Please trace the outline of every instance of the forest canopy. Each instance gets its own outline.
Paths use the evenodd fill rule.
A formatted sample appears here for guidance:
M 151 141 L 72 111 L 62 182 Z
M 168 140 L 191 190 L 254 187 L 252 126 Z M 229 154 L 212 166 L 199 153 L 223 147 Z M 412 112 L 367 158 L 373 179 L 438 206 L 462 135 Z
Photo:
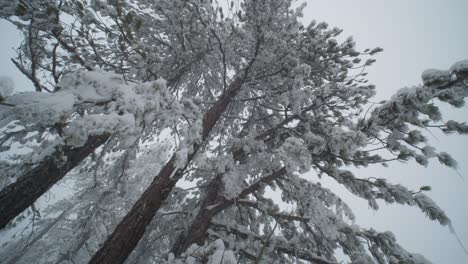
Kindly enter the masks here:
M 468 134 L 468 124 L 454 120 L 445 121 L 438 106 L 443 103 L 461 109 L 468 94 L 468 61 L 457 62 L 447 70 L 428 69 L 422 73 L 422 84 L 400 90 L 388 100 L 373 102 L 377 87 L 368 83 L 366 70 L 376 61 L 374 57 L 382 48 L 359 50 L 353 38 L 341 36 L 342 30 L 322 22 L 302 23 L 302 5 L 298 6 L 290 0 L 248 0 L 225 3 L 199 0 L 0 0 L 0 17 L 12 23 L 25 36 L 11 62 L 32 82 L 30 92 L 15 93 L 8 78 L 0 79 L 0 232 L 0 263 L 340 263 L 430 263 L 427 259 L 400 246 L 392 232 L 361 228 L 348 205 L 333 191 L 319 184 L 324 177 L 331 178 L 356 196 L 367 200 L 371 209 L 378 209 L 377 200 L 414 206 L 429 218 L 453 230 L 449 217 L 426 195 L 429 185 L 413 190 L 380 177 L 364 178 L 356 174 L 356 168 L 400 162 L 416 162 L 424 167 L 433 159 L 455 170 L 458 164 L 450 155 L 433 147 L 426 136 L 427 131 L 440 130 L 447 134 Z M 50 200 L 51 189 L 62 195 Z M 280 196 L 281 201 L 270 198 L 272 191 Z M 292 209 L 281 208 L 280 202 L 290 204 Z

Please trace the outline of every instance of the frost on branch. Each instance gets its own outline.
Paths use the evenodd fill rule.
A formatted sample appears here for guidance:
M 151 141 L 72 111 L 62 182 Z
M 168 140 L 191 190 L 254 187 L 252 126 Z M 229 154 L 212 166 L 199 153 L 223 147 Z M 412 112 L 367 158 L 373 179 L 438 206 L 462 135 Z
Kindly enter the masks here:
M 464 81 L 468 76 L 468 60 L 463 60 L 456 63 L 451 66 L 450 71 L 451 73 L 456 75 L 459 79 Z
M 58 91 L 52 94 L 48 94 L 37 92 L 30 92 L 18 94 L 8 97 L 7 102 L 15 107 L 6 110 L 3 114 L 13 114 L 15 119 L 19 120 L 21 124 L 27 125 L 33 123 L 40 124 L 45 127 L 61 126 L 64 130 L 64 140 L 68 145 L 79 146 L 84 143 L 89 135 L 97 135 L 119 131 L 130 137 L 147 118 L 154 119 L 159 118 L 159 114 L 166 106 L 171 98 L 165 91 L 165 82 L 161 80 L 151 83 L 126 85 L 120 76 L 102 71 L 87 72 L 79 71 L 65 75 L 58 85 Z M 99 108 L 94 111 L 87 106 Z
M 449 154 L 443 152 L 437 153 L 429 144 L 424 134 L 424 129 L 438 128 L 447 133 L 456 132 L 464 135 L 466 125 L 453 120 L 449 120 L 444 124 L 439 124 L 442 119 L 442 115 L 438 106 L 432 100 L 438 100 L 452 105 L 458 108 L 464 105 L 466 96 L 468 95 L 468 87 L 460 80 L 454 77 L 454 72 L 433 70 L 428 70 L 423 73 L 424 86 L 402 89 L 389 100 L 384 102 L 381 106 L 375 107 L 372 112 L 369 118 L 360 120 L 358 124 L 362 132 L 366 133 L 369 137 L 381 142 L 381 146 L 396 155 L 395 159 L 402 160 L 407 160 L 413 158 L 422 165 L 427 165 L 427 161 L 431 158 L 437 157 L 441 163 L 450 167 L 456 168 L 456 162 L 451 158 Z M 385 131 L 388 135 L 384 137 L 380 136 L 381 131 Z M 384 160 L 380 157 L 376 156 L 377 159 Z
M 290 0 L 247 0 L 229 7 L 217 6 L 216 1 L 180 0 L 142 1 L 65 1 L 2 1 L 0 15 L 12 21 L 26 36 L 14 60 L 16 66 L 30 79 L 36 92 L 7 95 L 0 110 L 1 150 L 8 158 L 1 176 L 2 187 L 16 181 L 15 176 L 64 149 L 77 149 L 96 135 L 108 136 L 70 170 L 60 183 L 73 189 L 57 201 L 47 202 L 44 194 L 33 207 L 11 222 L 8 232 L 27 226 L 28 234 L 14 236 L 9 233 L 0 251 L 0 262 L 38 263 L 55 262 L 87 263 L 105 245 L 124 245 L 118 251 L 132 252 L 123 257 L 130 263 L 274 263 L 338 263 L 342 260 L 337 252 L 341 250 L 352 263 L 430 263 L 422 257 L 404 250 L 391 233 L 360 228 L 348 205 L 337 194 L 321 185 L 322 177 L 331 177 L 355 195 L 367 200 L 372 209 L 378 209 L 379 201 L 417 206 L 431 219 L 450 226 L 450 220 L 436 204 L 422 193 L 427 187 L 414 191 L 379 177 L 361 178 L 349 168 L 413 160 L 425 167 L 434 157 L 445 165 L 456 168 L 456 163 L 448 154 L 431 147 L 426 131 L 435 128 L 447 133 L 467 134 L 466 124 L 452 120 L 444 121 L 436 100 L 461 108 L 468 93 L 466 82 L 466 62 L 457 63 L 447 71 L 429 70 L 423 73 L 423 85 L 401 90 L 387 101 L 369 106 L 376 89 L 365 80 L 367 66 L 371 66 L 381 48 L 358 50 L 354 38 L 340 38 L 341 30 L 316 21 L 303 26 L 301 7 L 293 10 Z M 168 187 L 158 199 L 139 199 L 162 186 Z M 114 230 L 123 230 L 131 235 L 117 241 L 111 239 Z M 143 234 L 136 246 L 126 246 L 129 238 L 137 235 L 139 229 Z M 57 155 L 56 163 L 67 163 L 63 156 Z M 166 169 L 171 172 L 169 177 L 158 177 Z M 141 225 L 141 217 L 149 220 Z
M 428 197 L 425 195 L 421 193 L 414 195 L 414 200 L 417 205 L 422 211 L 426 213 L 426 214 L 431 220 L 435 220 L 439 221 L 441 225 L 451 225 L 449 218 L 446 216 L 442 209 L 437 206 L 434 201 L 433 201 Z
M 439 86 L 447 84 L 450 80 L 450 73 L 449 71 L 445 71 L 433 69 L 427 69 L 429 70 L 425 70 L 422 74 L 422 79 L 424 84 L 427 85 Z

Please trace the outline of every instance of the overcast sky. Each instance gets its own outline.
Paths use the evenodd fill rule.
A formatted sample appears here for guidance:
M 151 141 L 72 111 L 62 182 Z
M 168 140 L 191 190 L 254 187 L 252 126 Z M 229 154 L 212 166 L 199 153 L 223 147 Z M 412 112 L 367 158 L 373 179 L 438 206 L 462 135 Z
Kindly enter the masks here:
M 361 49 L 379 46 L 385 50 L 377 56 L 377 61 L 369 71 L 369 80 L 377 86 L 377 101 L 387 98 L 403 87 L 422 83 L 420 77 L 423 70 L 430 68 L 448 69 L 454 62 L 468 58 L 468 0 L 395 0 L 387 1 L 365 0 L 309 0 L 304 15 L 305 22 L 315 19 L 343 29 L 345 36 L 352 35 Z M 429 137 L 437 148 L 453 155 L 459 163 L 459 175 L 453 170 L 442 166 L 435 160 L 426 168 L 412 164 L 393 164 L 389 168 L 375 167 L 354 171 L 358 175 L 364 177 L 378 176 L 387 178 L 391 182 L 404 184 L 417 190 L 421 185 L 430 185 L 433 189 L 429 194 L 450 217 L 457 232 L 464 244 L 468 246 L 468 136 L 446 136 L 440 133 L 435 132 Z M 395 205 L 387 206 L 381 203 L 381 210 L 374 212 L 369 210 L 366 202 L 353 196 L 335 184 L 329 183 L 329 187 L 337 191 L 353 208 L 357 217 L 356 223 L 368 227 L 373 227 L 380 231 L 389 230 L 393 231 L 400 243 L 410 251 L 421 253 L 435 263 L 468 263 L 468 257 L 449 230 L 428 219 L 416 208 Z M 445 106 L 445 120 L 454 119 L 468 121 L 468 106 L 458 110 Z
M 454 62 L 468 58 L 468 0 L 395 0 L 387 1 L 365 0 L 309 0 L 305 12 L 304 21 L 315 19 L 344 29 L 344 36 L 353 35 L 360 49 L 371 48 L 378 46 L 384 48 L 384 52 L 377 56 L 377 61 L 369 71 L 369 80 L 377 86 L 378 95 L 375 101 L 386 99 L 402 87 L 419 84 L 421 72 L 428 68 L 448 69 Z M 460 164 L 458 173 L 435 162 L 426 168 L 412 164 L 394 164 L 388 168 L 376 167 L 355 171 L 361 177 L 384 177 L 394 183 L 402 183 L 417 190 L 421 185 L 430 185 L 433 189 L 429 194 L 446 212 L 451 219 L 456 230 L 464 244 L 468 244 L 468 137 L 454 136 L 447 137 L 435 131 L 430 137 L 437 148 L 452 154 Z M 410 251 L 421 253 L 435 263 L 446 263 L 461 264 L 468 263 L 468 257 L 449 230 L 429 220 L 416 208 L 381 204 L 381 210 L 374 212 L 369 209 L 366 202 L 353 196 L 332 182 L 326 182 L 326 185 L 335 190 L 351 205 L 357 216 L 357 224 L 367 227 L 373 227 L 379 231 L 392 230 L 402 245 Z M 7 75 L 14 79 L 17 91 L 32 91 L 33 87 L 14 67 L 9 59 L 14 53 L 12 48 L 18 45 L 21 37 L 8 23 L 0 20 L 0 30 L 2 37 L 0 44 L 0 75 Z M 458 110 L 445 106 L 445 121 L 451 118 L 468 121 L 468 106 Z

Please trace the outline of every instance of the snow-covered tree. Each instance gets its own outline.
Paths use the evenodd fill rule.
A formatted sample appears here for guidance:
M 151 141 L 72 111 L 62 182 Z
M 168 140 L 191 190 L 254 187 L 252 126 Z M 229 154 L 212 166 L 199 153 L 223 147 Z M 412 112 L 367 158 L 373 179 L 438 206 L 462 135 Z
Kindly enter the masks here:
M 432 147 L 424 135 L 426 130 L 440 129 L 446 133 L 468 134 L 468 125 L 452 120 L 444 122 L 435 100 L 461 108 L 468 93 L 468 61 L 458 62 L 447 71 L 428 70 L 423 73 L 423 84 L 401 90 L 390 99 L 370 107 L 369 101 L 375 94 L 375 87 L 367 83 L 365 69 L 375 61 L 373 57 L 381 48 L 358 51 L 352 38 L 338 41 L 341 30 L 322 23 L 301 24 L 302 6 L 294 8 L 291 0 L 255 0 L 233 1 L 228 4 L 199 0 L 61 0 L 13 1 L 1 0 L 0 16 L 16 25 L 25 37 L 12 62 L 33 84 L 35 91 L 11 94 L 11 83 L 3 81 L 0 102 L 0 227 L 4 236 L 0 250 L 0 263 L 11 263 L 228 263 L 337 263 L 340 249 L 354 263 L 430 263 L 425 258 L 402 248 L 391 233 L 356 226 L 352 211 L 335 193 L 319 184 L 322 177 L 330 177 L 357 196 L 367 200 L 371 208 L 378 209 L 377 200 L 416 206 L 431 219 L 451 227 L 449 217 L 423 192 L 431 189 L 425 186 L 415 191 L 378 177 L 366 179 L 353 174 L 349 168 L 413 160 L 425 167 L 433 157 L 453 169 L 457 166 L 451 156 Z M 274 191 L 294 209 L 285 210 L 270 196 Z M 63 196 L 49 201 L 48 192 Z

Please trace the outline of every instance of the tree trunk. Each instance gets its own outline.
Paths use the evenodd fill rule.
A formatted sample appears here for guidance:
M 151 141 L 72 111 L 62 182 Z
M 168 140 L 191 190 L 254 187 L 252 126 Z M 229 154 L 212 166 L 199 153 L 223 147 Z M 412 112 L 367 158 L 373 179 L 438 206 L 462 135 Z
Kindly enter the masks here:
M 147 225 L 148 225 L 177 182 L 182 176 L 186 167 L 188 166 L 200 147 L 200 143 L 193 143 L 192 146 L 193 151 L 189 154 L 185 163 L 182 168 L 176 166 L 176 154 L 173 155 L 132 208 L 118 225 L 114 231 L 92 258 L 89 263 L 123 263 L 128 256 L 133 250 L 144 233 Z M 210 108 L 203 118 L 203 125 L 201 139 L 202 142 L 206 141 L 211 131 L 222 114 L 239 91 L 246 77 L 249 66 L 242 75 L 235 78 L 221 98 Z
M 180 234 L 171 251 L 177 256 L 181 255 L 191 244 L 196 243 L 200 245 L 204 243 L 206 235 L 206 231 L 208 228 L 212 217 L 225 208 L 230 205 L 229 201 L 219 196 L 222 184 L 222 175 L 218 175 L 208 185 L 206 193 L 197 215 L 188 229 Z M 213 207 L 209 206 L 217 205 Z
M 110 135 L 90 136 L 84 146 L 77 148 L 73 148 L 66 146 L 62 150 L 57 150 L 54 154 L 42 161 L 35 167 L 31 170 L 20 176 L 16 182 L 8 186 L 0 191 L 0 230 L 4 228 L 9 222 L 30 206 L 43 194 L 48 190 L 57 182 L 63 178 L 67 173 L 75 167 L 90 154 L 96 149 L 106 142 L 110 137 Z M 179 81 L 183 74 L 187 72 L 194 63 L 204 57 L 205 52 L 198 53 L 194 60 L 177 71 L 174 75 L 167 78 L 167 84 L 168 86 Z
M 207 188 L 206 194 L 199 211 L 197 215 L 190 225 L 189 229 L 181 234 L 172 248 L 174 255 L 179 256 L 188 249 L 189 246 L 195 243 L 202 245 L 206 239 L 206 232 L 211 223 L 211 219 L 217 214 L 223 210 L 234 204 L 236 199 L 241 199 L 254 192 L 260 188 L 262 184 L 265 184 L 277 179 L 286 173 L 286 169 L 284 167 L 264 177 L 252 184 L 241 192 L 237 198 L 229 200 L 220 195 L 222 184 L 222 175 L 219 175 L 210 182 Z
M 82 147 L 74 148 L 67 146 L 63 147 L 61 151 L 57 151 L 53 155 L 46 158 L 38 165 L 23 175 L 14 183 L 8 186 L 0 191 L 0 229 L 3 229 L 9 222 L 34 203 L 37 199 L 51 188 L 54 184 L 60 180 L 72 169 L 80 163 L 97 148 L 108 140 L 110 136 L 106 135 L 93 136 L 89 137 L 87 141 Z

